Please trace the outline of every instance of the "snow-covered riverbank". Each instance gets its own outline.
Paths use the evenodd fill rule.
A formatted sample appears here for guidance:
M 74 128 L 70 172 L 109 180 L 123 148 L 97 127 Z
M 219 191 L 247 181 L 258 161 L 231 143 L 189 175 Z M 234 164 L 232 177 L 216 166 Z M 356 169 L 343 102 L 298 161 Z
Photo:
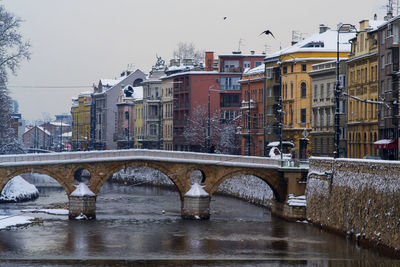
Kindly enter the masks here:
M 224 181 L 218 188 L 217 192 L 220 193 L 236 197 L 250 202 L 268 207 L 271 199 L 273 199 L 273 193 L 267 183 L 256 177 L 252 176 L 237 176 Z M 112 177 L 112 181 L 128 185 L 133 185 L 148 184 L 173 187 L 174 186 L 171 180 L 164 174 L 156 170 L 144 167 L 137 167 L 133 168 L 128 168 L 117 173 Z
M 15 177 L 9 181 L 3 189 L 0 195 L 0 203 L 3 202 L 17 202 L 31 200 L 36 198 L 39 196 L 39 192 L 35 186 L 27 182 L 20 176 Z

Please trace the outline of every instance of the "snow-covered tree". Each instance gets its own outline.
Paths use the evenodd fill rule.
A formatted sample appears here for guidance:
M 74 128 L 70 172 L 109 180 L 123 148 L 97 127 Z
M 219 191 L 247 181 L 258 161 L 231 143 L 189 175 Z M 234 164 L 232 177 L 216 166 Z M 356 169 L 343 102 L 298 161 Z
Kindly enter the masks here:
M 21 147 L 18 142 L 16 135 L 12 126 L 13 121 L 11 117 L 11 102 L 6 85 L 8 73 L 10 71 L 14 76 L 22 60 L 31 58 L 29 50 L 30 46 L 28 42 L 23 41 L 22 35 L 18 31 L 20 26 L 21 20 L 5 10 L 4 6 L 0 5 L 0 154 L 17 153 L 22 151 Z
M 206 105 L 197 105 L 194 109 L 192 114 L 186 120 L 186 124 L 184 130 L 184 137 L 190 145 L 192 150 L 197 151 L 207 152 L 208 124 L 208 109 Z M 238 147 L 237 140 L 235 136 L 236 128 L 236 124 L 233 122 L 229 122 L 221 123 L 219 116 L 219 111 L 210 114 L 210 146 L 213 145 L 218 153 L 233 154 Z
M 173 52 L 173 56 L 174 58 L 187 59 L 195 59 L 195 61 L 200 62 L 204 61 L 204 51 L 196 50 L 196 49 L 193 43 L 181 42 L 177 44 L 179 45 L 178 46 L 177 49 Z

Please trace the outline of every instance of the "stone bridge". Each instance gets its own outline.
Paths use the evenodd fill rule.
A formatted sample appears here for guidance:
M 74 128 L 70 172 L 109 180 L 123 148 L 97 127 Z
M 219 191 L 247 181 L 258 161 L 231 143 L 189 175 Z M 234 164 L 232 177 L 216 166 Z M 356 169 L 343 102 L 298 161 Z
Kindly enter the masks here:
M 87 213 L 95 218 L 95 199 L 80 198 L 76 199 L 71 197 L 71 193 L 76 189 L 77 183 L 75 176 L 84 169 L 90 172 L 90 179 L 87 185 L 96 196 L 105 182 L 115 173 L 128 167 L 141 166 L 153 168 L 165 174 L 177 187 L 181 200 L 182 217 L 194 217 L 209 218 L 209 201 L 218 187 L 224 180 L 240 175 L 251 175 L 260 178 L 269 185 L 274 194 L 274 203 L 272 207 L 272 212 L 279 216 L 291 219 L 301 218 L 305 216 L 305 210 L 288 206 L 287 201 L 290 193 L 296 196 L 305 194 L 305 183 L 308 167 L 282 167 L 282 161 L 263 157 L 248 157 L 233 155 L 222 155 L 185 152 L 131 149 L 133 150 L 126 150 L 78 152 L 18 155 L 6 155 L 0 156 L 0 192 L 10 179 L 20 174 L 32 172 L 46 174 L 58 181 L 69 197 L 70 219 L 77 213 Z M 184 197 L 191 187 L 190 174 L 194 171 L 199 171 L 203 174 L 202 186 L 209 196 L 193 202 L 193 197 Z

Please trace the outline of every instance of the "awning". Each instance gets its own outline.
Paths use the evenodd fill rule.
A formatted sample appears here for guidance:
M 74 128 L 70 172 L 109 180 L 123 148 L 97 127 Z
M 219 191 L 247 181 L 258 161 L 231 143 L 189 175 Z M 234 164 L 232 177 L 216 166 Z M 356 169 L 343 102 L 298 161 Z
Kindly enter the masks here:
M 375 142 L 374 143 L 375 148 L 378 149 L 398 149 L 398 140 L 388 139 L 382 139 Z

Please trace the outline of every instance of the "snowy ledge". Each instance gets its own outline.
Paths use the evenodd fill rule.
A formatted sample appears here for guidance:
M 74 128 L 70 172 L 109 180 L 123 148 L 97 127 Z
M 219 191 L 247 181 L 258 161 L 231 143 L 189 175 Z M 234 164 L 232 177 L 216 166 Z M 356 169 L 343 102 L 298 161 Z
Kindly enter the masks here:
M 31 224 L 34 219 L 33 217 L 18 215 L 16 216 L 0 216 L 0 230 L 9 228 L 15 226 L 20 226 L 24 225 Z

